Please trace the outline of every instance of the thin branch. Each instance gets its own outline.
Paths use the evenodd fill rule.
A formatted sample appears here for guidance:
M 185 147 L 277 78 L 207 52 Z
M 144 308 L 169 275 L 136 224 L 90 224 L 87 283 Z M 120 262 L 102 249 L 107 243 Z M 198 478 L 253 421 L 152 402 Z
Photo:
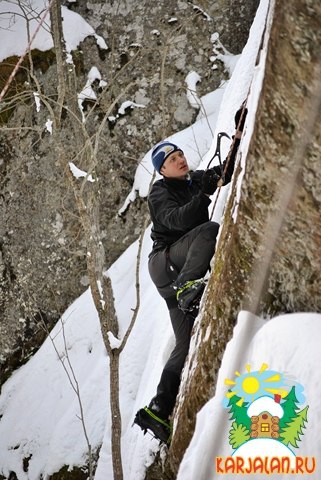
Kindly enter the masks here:
M 67 361 L 70 370 L 69 372 L 64 362 L 61 357 L 54 340 L 50 333 L 44 320 L 40 312 L 40 317 L 42 321 L 44 327 L 50 339 L 54 349 L 59 359 L 68 378 L 70 384 L 77 397 L 78 402 L 80 411 L 80 416 L 76 415 L 81 421 L 82 426 L 87 445 L 88 451 L 88 457 L 89 479 L 92 480 L 93 478 L 93 470 L 92 447 L 88 435 L 87 429 L 86 427 L 84 411 L 80 391 L 79 384 L 69 356 L 68 351 L 66 339 L 65 332 L 64 322 L 62 318 L 60 319 L 62 328 L 58 333 L 62 332 L 65 353 L 65 357 Z
M 142 227 L 141 233 L 139 239 L 139 243 L 137 255 L 136 268 L 135 274 L 136 278 L 136 284 L 135 282 L 136 292 L 136 304 L 131 321 L 119 348 L 119 353 L 121 353 L 125 347 L 128 339 L 130 335 L 136 321 L 139 312 L 140 306 L 140 282 L 139 278 L 141 258 L 142 248 L 143 241 L 145 233 L 149 220 L 150 219 L 146 216 L 145 220 Z
M 165 81 L 165 63 L 167 55 L 168 55 L 169 47 L 168 45 L 165 45 L 164 50 L 162 57 L 161 68 L 160 88 L 161 100 L 162 111 L 163 125 L 162 138 L 165 138 L 167 129 L 166 126 L 165 105 L 164 85 Z

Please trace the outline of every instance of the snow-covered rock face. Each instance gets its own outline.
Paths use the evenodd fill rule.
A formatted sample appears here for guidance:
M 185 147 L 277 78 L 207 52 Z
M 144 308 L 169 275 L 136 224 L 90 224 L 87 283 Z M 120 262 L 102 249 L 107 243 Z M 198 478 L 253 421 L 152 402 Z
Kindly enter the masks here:
M 273 398 L 267 396 L 263 396 L 252 402 L 247 411 L 248 417 L 257 416 L 261 414 L 261 413 L 266 412 L 270 413 L 270 415 L 282 418 L 284 413 L 283 409 L 279 403 L 275 402 Z
M 208 13 L 183 1 L 169 2 L 121 2 L 117 8 L 116 3 L 98 0 L 89 2 L 64 2 L 64 25 L 68 24 L 71 11 L 75 12 L 72 28 L 68 32 L 69 49 L 77 47 L 73 35 L 85 31 L 79 48 L 73 57 L 77 72 L 77 96 L 89 91 L 86 101 L 79 100 L 85 117 L 96 99 L 107 85 L 107 92 L 92 116 L 85 122 L 90 136 L 97 131 L 102 118 L 111 103 L 132 82 L 132 87 L 121 97 L 111 112 L 102 133 L 98 152 L 101 193 L 100 210 L 103 240 L 109 266 L 137 236 L 145 207 L 143 200 L 136 201 L 121 218 L 117 214 L 131 188 L 137 164 L 156 141 L 190 125 L 198 114 L 197 110 L 191 106 L 186 93 L 186 77 L 194 70 L 201 79 L 197 84 L 197 94 L 199 98 L 215 89 L 226 76 L 222 62 L 216 60 L 216 70 L 211 59 L 214 46 L 211 40 L 213 33 L 233 28 L 234 23 L 227 27 L 224 14 L 216 21 L 218 10 L 210 4 Z M 74 213 L 73 196 L 67 192 L 66 183 L 59 167 L 53 143 L 54 127 L 43 102 L 30 91 L 30 99 L 18 105 L 10 119 L 10 127 L 19 129 L 3 134 L 0 148 L 3 202 L 0 216 L 6 220 L 1 226 L 0 269 L 2 321 L 0 327 L 0 341 L 1 361 L 4 370 L 12 350 L 16 349 L 15 364 L 19 364 L 23 353 L 29 351 L 26 335 L 36 344 L 43 339 L 43 335 L 35 336 L 35 331 L 42 332 L 34 318 L 41 305 L 41 316 L 51 325 L 86 285 L 85 250 L 79 225 Z M 53 54 L 38 52 L 35 70 L 44 93 L 52 98 L 56 95 L 57 81 Z M 239 54 L 246 41 L 252 18 L 250 14 L 237 27 L 240 42 L 232 48 L 227 42 L 226 48 Z M 66 152 L 73 150 L 73 138 L 67 121 L 63 131 Z M 89 72 L 94 68 L 98 70 L 102 79 L 91 84 Z M 247 12 L 254 12 L 257 1 L 244 2 Z M 29 89 L 22 70 L 16 80 Z M 22 48 L 15 31 L 15 39 L 9 45 Z M 75 160 L 75 165 L 83 171 L 89 171 Z M 0 43 L 1 53 L 10 40 Z M 120 109 L 128 101 L 133 108 Z M 56 229 L 57 215 L 62 228 Z M 0 28 L 0 38 L 8 32 Z M 33 6 L 43 0 L 32 0 Z M 3 76 L 8 76 L 10 71 L 5 71 Z M 6 55 L 15 53 L 11 50 Z

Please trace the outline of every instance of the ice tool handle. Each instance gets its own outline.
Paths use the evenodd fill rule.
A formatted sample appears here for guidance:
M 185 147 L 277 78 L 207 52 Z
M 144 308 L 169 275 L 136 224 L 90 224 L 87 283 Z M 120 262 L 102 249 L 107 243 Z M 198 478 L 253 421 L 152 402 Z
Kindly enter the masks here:
M 219 132 L 217 135 L 217 140 L 215 152 L 213 156 L 209 162 L 207 166 L 206 170 L 208 169 L 215 158 L 216 157 L 218 157 L 219 162 L 221 171 L 221 180 L 223 184 L 224 182 L 224 178 L 225 174 L 224 173 L 223 166 L 221 158 L 221 140 L 224 136 L 230 139 L 230 137 L 227 133 L 223 132 Z

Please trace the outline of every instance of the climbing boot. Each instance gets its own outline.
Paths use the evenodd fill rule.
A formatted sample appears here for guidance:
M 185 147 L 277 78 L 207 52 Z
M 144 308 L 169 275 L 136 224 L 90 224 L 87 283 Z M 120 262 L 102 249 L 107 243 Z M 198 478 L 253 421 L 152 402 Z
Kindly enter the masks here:
M 184 312 L 191 312 L 199 308 L 199 305 L 201 297 L 205 288 L 206 283 L 203 279 L 188 281 L 177 289 L 176 296 L 179 308 Z
M 137 412 L 134 421 L 144 432 L 144 434 L 149 430 L 155 437 L 165 444 L 169 445 L 171 437 L 171 427 L 169 423 L 159 417 L 151 410 L 147 407 L 144 407 Z

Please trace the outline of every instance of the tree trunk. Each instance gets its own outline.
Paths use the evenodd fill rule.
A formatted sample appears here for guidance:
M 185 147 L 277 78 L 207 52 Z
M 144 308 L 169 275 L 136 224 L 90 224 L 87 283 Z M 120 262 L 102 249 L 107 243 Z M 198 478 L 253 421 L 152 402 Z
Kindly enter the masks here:
M 114 480 L 122 480 L 123 478 L 122 460 L 121 453 L 121 417 L 119 399 L 119 352 L 114 349 L 110 355 L 110 403 L 112 423 L 111 434 L 112 460 L 113 464 Z
M 111 283 L 109 278 L 104 277 L 105 253 L 101 238 L 99 210 L 99 192 L 96 182 L 90 184 L 85 180 L 81 183 L 74 177 L 69 167 L 69 163 L 73 157 L 64 146 L 64 142 L 61 127 L 62 110 L 66 114 L 71 127 L 74 133 L 73 147 L 75 152 L 79 152 L 79 158 L 83 160 L 86 170 L 93 170 L 96 164 L 95 149 L 98 140 L 93 144 L 80 118 L 79 112 L 77 111 L 76 90 L 72 87 L 73 69 L 67 68 L 62 27 L 61 10 L 61 1 L 57 0 L 51 13 L 51 23 L 57 59 L 58 85 L 58 98 L 55 119 L 56 126 L 54 130 L 55 146 L 61 167 L 69 181 L 69 185 L 73 192 L 86 245 L 87 259 L 87 272 L 92 296 L 99 318 L 104 342 L 110 361 L 110 398 L 111 420 L 111 445 L 114 480 L 122 480 L 123 476 L 121 452 L 121 417 L 119 399 L 119 360 L 120 350 L 113 349 L 110 343 L 109 332 L 117 338 L 118 332 L 118 324 Z M 89 440 L 88 439 L 89 451 L 89 466 L 92 467 L 92 454 Z
M 289 2 L 277 0 L 275 8 L 266 64 L 265 76 L 256 118 L 256 123 L 248 153 L 236 224 L 231 217 L 235 200 L 235 184 L 227 209 L 225 219 L 207 292 L 204 315 L 195 333 L 197 348 L 187 367 L 190 373 L 185 384 L 181 386 L 181 400 L 176 413 L 176 428 L 168 457 L 167 468 L 176 474 L 185 451 L 193 435 L 196 413 L 215 393 L 217 375 L 226 345 L 232 334 L 238 312 L 245 308 L 255 313 L 275 315 L 282 312 L 321 311 L 320 285 L 321 281 L 321 186 L 320 73 L 318 36 L 320 31 L 321 5 L 317 2 L 307 2 L 300 0 Z

